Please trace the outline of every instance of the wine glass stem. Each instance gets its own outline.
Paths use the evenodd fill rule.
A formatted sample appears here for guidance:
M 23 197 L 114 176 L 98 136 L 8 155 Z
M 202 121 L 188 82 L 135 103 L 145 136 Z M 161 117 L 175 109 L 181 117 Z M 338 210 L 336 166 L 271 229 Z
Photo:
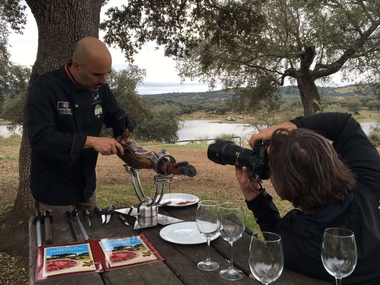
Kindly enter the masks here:
M 342 279 L 343 278 L 337 278 L 336 276 L 335 281 L 336 279 L 336 285 L 341 285 Z
M 230 242 L 230 251 L 231 249 L 230 256 L 230 261 L 229 268 L 232 269 L 233 269 L 233 242 Z
M 208 237 L 206 238 L 207 242 L 207 248 L 206 255 L 207 253 L 206 257 L 206 261 L 209 262 L 211 260 L 210 257 L 210 237 Z

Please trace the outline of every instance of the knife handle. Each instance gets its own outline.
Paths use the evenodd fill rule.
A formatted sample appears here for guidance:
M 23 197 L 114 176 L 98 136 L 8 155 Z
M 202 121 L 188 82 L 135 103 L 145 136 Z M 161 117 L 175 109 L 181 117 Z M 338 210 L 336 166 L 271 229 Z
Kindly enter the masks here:
M 114 206 L 113 205 L 109 205 L 106 210 L 106 214 L 109 214 L 107 215 L 111 214 L 112 215 L 114 211 Z
M 100 215 L 104 214 L 102 210 L 102 209 L 97 206 L 95 208 L 94 206 L 94 211 L 98 216 L 102 216 Z
M 51 220 L 52 220 L 51 216 L 48 214 L 47 213 L 44 219 L 45 231 L 45 241 L 47 245 L 53 244 L 52 243 L 52 239 L 51 224 Z
M 82 212 L 82 213 L 88 224 L 88 226 L 91 226 L 91 220 L 92 216 L 88 210 L 87 209 L 83 209 Z

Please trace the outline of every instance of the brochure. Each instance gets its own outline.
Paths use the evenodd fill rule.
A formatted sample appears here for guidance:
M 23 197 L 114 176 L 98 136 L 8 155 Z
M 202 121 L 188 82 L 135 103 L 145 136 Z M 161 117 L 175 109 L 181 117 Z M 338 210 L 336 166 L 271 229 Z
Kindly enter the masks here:
M 35 282 L 41 281 L 54 278 L 60 278 L 78 274 L 85 274 L 98 273 L 113 269 L 139 265 L 144 263 L 160 261 L 164 259 L 161 255 L 147 239 L 143 234 L 135 234 L 137 235 L 115 238 L 109 238 L 78 243 L 43 246 L 38 248 L 36 265 Z
M 91 244 L 89 241 L 84 243 L 80 243 L 60 245 L 43 246 L 38 248 L 36 268 L 35 281 L 40 281 L 52 278 L 57 278 L 75 274 L 84 274 L 88 273 L 101 272 L 102 270 L 101 258 L 97 254 L 96 244 Z
M 143 234 L 137 234 L 129 237 L 111 238 L 101 239 L 99 242 L 105 256 L 106 262 L 103 262 L 103 267 L 107 270 L 122 267 L 142 264 L 143 263 L 153 262 L 163 260 L 162 256 L 153 246 L 147 239 Z

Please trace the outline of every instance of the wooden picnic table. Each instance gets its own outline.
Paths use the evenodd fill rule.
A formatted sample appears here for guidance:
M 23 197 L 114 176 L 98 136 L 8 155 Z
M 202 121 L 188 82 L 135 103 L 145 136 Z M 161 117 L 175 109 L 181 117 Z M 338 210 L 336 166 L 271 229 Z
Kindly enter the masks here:
M 114 214 L 109 224 L 101 224 L 100 218 L 93 213 L 92 224 L 89 228 L 80 213 L 81 220 L 91 240 L 96 239 L 120 237 L 141 233 L 146 237 L 163 256 L 166 260 L 157 262 L 113 270 L 102 273 L 93 273 L 43 281 L 44 285 L 72 284 L 111 285 L 127 284 L 142 285 L 175 285 L 183 284 L 194 285 L 231 284 L 231 281 L 223 280 L 219 275 L 220 269 L 227 268 L 230 255 L 230 244 L 219 237 L 211 242 L 211 259 L 218 262 L 220 266 L 219 270 L 208 272 L 197 269 L 197 263 L 206 258 L 206 244 L 186 245 L 170 243 L 162 239 L 159 234 L 163 226 L 159 225 L 153 227 L 136 230 L 131 226 L 126 226 Z M 252 285 L 261 283 L 248 277 L 250 273 L 248 262 L 250 236 L 245 233 L 242 238 L 234 243 L 234 266 L 243 271 L 246 276 L 235 283 Z M 63 213 L 59 215 L 52 214 L 53 218 L 52 227 L 53 244 L 65 244 L 74 242 Z M 285 269 L 280 277 L 273 285 L 322 285 L 327 283 Z M 172 216 L 187 221 L 195 221 L 196 204 L 184 207 L 166 207 L 160 208 L 160 213 Z M 36 230 L 31 218 L 29 230 L 30 240 L 29 269 L 30 285 L 35 285 L 34 281 L 37 251 Z M 84 241 L 79 230 L 77 230 L 80 241 Z

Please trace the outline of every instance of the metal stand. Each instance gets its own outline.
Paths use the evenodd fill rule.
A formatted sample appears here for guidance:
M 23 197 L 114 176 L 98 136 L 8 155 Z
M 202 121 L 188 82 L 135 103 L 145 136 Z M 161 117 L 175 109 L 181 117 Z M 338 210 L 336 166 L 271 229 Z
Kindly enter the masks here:
M 165 173 L 158 172 L 158 165 L 164 158 L 169 159 L 170 163 L 175 163 L 175 159 L 168 153 L 163 149 L 160 153 L 151 152 L 152 155 L 150 159 L 151 159 L 153 168 L 157 174 L 154 177 L 154 182 L 156 186 L 155 194 L 153 198 L 147 196 L 144 191 L 139 176 L 139 169 L 132 168 L 125 164 L 124 165 L 126 172 L 130 174 L 134 190 L 140 202 L 137 208 L 130 208 L 129 213 L 127 213 L 131 216 L 136 216 L 136 221 L 133 229 L 138 229 L 156 226 L 160 219 L 165 219 L 165 215 L 158 215 L 158 208 L 164 205 L 160 204 L 160 203 L 166 188 L 169 186 L 170 180 L 170 175 Z

